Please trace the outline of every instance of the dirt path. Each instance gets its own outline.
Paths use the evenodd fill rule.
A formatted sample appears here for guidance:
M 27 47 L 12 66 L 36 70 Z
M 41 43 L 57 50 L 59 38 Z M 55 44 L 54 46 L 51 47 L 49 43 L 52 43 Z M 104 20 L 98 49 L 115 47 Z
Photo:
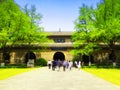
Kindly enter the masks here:
M 90 74 L 82 70 L 74 69 L 71 70 L 73 71 L 68 70 L 64 72 L 61 67 L 61 71 L 54 71 L 50 70 L 46 67 L 42 68 L 40 68 L 32 71 L 15 76 L 6 80 L 0 81 L 0 90 L 120 90 L 120 87 L 112 84 L 108 82 L 103 80 L 103 79 L 98 78 L 93 75 Z

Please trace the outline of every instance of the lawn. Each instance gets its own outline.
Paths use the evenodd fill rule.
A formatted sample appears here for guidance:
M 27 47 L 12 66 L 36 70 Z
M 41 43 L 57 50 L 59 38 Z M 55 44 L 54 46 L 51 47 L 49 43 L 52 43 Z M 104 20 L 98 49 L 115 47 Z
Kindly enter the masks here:
M 0 80 L 3 80 L 8 78 L 12 76 L 14 76 L 21 73 L 27 72 L 31 70 L 33 70 L 33 68 L 0 68 Z
M 84 68 L 84 70 L 93 74 L 101 78 L 103 78 L 103 79 L 108 81 L 112 83 L 120 86 L 120 69 L 104 69 L 90 68 Z

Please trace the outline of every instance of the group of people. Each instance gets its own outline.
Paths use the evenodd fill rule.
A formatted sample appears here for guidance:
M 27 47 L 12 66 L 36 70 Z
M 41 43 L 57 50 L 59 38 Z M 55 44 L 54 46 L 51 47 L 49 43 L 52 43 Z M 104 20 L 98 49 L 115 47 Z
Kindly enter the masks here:
M 56 68 L 58 72 L 59 70 L 60 72 L 61 67 L 63 67 L 63 71 L 67 71 L 65 70 L 67 69 L 71 70 L 74 64 L 76 68 L 80 69 L 81 67 L 81 62 L 79 61 L 75 61 L 73 65 L 73 62 L 69 60 L 63 60 L 63 61 L 59 59 L 60 60 L 51 60 L 53 61 L 49 60 L 48 63 L 48 68 L 51 69 L 51 67 L 54 72 Z
M 81 67 L 81 61 L 75 61 L 74 64 L 76 68 L 80 69 Z

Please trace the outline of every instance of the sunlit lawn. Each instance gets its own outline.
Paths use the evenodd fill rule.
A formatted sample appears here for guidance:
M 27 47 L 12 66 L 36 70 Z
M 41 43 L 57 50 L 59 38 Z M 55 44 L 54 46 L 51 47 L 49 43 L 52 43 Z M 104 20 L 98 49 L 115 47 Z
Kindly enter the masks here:
M 93 74 L 101 78 L 103 78 L 103 79 L 113 83 L 120 86 L 120 69 L 104 69 L 90 68 L 84 68 L 84 70 Z
M 23 73 L 34 69 L 30 68 L 11 68 L 3 69 L 5 68 L 0 68 L 0 80 L 3 80 L 8 78 L 12 76 L 14 76 L 18 74 Z

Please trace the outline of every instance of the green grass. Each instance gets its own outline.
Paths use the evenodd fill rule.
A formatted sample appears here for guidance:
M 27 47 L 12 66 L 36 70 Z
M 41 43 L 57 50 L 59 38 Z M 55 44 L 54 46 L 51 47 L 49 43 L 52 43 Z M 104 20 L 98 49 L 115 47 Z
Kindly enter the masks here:
M 16 75 L 19 74 L 30 71 L 31 70 L 33 70 L 33 68 L 0 68 L 0 80 L 3 80 Z
M 93 74 L 101 78 L 103 78 L 103 79 L 108 81 L 112 83 L 120 86 L 120 69 L 104 69 L 100 68 L 102 69 L 92 68 L 84 68 L 84 70 Z

